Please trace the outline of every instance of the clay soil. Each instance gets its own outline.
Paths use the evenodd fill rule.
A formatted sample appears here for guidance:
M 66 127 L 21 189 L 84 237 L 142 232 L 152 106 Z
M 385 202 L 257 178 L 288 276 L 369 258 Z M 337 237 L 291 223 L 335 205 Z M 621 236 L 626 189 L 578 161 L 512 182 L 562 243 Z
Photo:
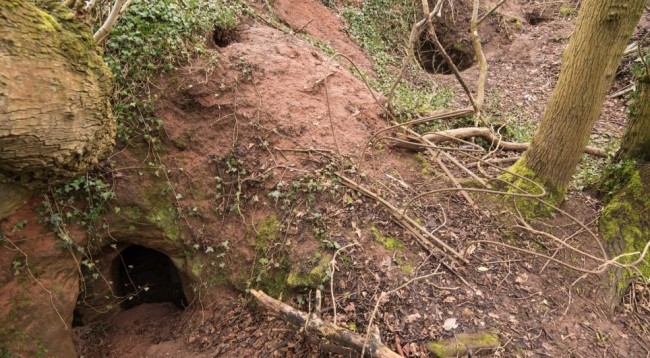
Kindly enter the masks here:
M 473 193 L 474 207 L 455 191 L 415 199 L 409 211 L 425 227 L 456 250 L 470 249 L 466 265 L 439 251 L 429 252 L 376 201 L 344 187 L 332 173 L 336 169 L 368 186 L 399 207 L 419 193 L 453 186 L 435 162 L 384 141 L 369 148 L 360 163 L 361 152 L 373 132 L 388 126 L 381 111 L 382 95 L 370 93 L 342 59 L 334 60 L 304 40 L 304 33 L 346 55 L 367 73 L 373 75 L 372 59 L 345 33 L 345 25 L 333 10 L 314 0 L 276 0 L 273 5 L 278 24 L 272 27 L 267 7 L 259 3 L 259 17 L 245 19 L 238 29 L 211 50 L 218 64 L 199 58 L 182 70 L 161 80 L 157 113 L 164 121 L 167 168 L 184 168 L 174 180 L 179 190 L 192 187 L 201 192 L 212 190 L 216 173 L 224 179 L 223 196 L 218 200 L 184 193 L 179 205 L 199 213 L 187 219 L 187 224 L 202 231 L 193 238 L 204 247 L 217 244 L 227 237 L 247 263 L 259 259 L 241 235 L 242 228 L 271 212 L 277 212 L 294 257 L 306 261 L 351 244 L 340 254 L 331 289 L 327 280 L 323 288 L 322 319 L 334 321 L 332 294 L 337 308 L 336 323 L 364 335 L 380 292 L 389 292 L 412 279 L 424 276 L 390 294 L 373 317 L 383 343 L 407 357 L 428 357 L 426 343 L 464 333 L 496 332 L 501 345 L 487 355 L 499 357 L 645 357 L 650 355 L 647 304 L 626 296 L 622 302 L 609 302 L 608 275 L 587 275 L 537 256 L 487 242 L 497 242 L 548 255 L 583 269 L 594 268 L 594 262 L 540 236 L 515 228 L 516 218 L 503 208 L 504 199 Z M 302 357 L 338 356 L 341 352 L 329 343 L 304 334 L 255 304 L 247 293 L 225 286 L 201 296 L 182 311 L 168 303 L 147 303 L 119 313 L 105 321 L 75 328 L 79 353 L 84 357 Z M 486 117 L 513 130 L 533 127 L 542 114 L 558 75 L 562 51 L 572 30 L 575 16 L 560 16 L 554 2 L 512 0 L 482 26 L 485 53 L 490 67 L 486 91 Z M 597 233 L 598 201 L 576 181 L 562 208 L 576 219 L 558 213 L 554 218 L 529 222 L 537 230 L 544 230 L 587 252 L 598 253 L 596 240 L 578 222 Z M 609 98 L 592 136 L 594 145 L 604 146 L 621 135 L 626 119 L 625 97 Z M 312 198 L 304 191 L 294 199 L 269 196 L 308 176 L 326 189 Z M 452 75 L 426 75 L 441 88 L 451 88 L 455 96 L 446 106 L 448 110 L 468 105 L 460 87 Z M 279 299 L 306 312 L 314 305 L 315 290 L 294 288 Z M 229 211 L 238 190 L 247 195 L 239 216 Z M 476 65 L 462 73 L 472 88 L 479 72 Z M 238 178 L 225 162 L 249 169 Z M 628 85 L 629 77 L 620 75 L 612 92 Z M 445 159 L 456 178 L 468 177 Z M 648 33 L 647 15 L 637 33 Z M 386 244 L 387 237 L 400 241 L 398 248 Z M 456 320 L 456 327 L 442 327 L 449 318 Z M 239 165 L 226 161 L 236 156 Z M 473 161 L 458 155 L 464 163 Z M 636 298 L 644 295 L 640 286 Z

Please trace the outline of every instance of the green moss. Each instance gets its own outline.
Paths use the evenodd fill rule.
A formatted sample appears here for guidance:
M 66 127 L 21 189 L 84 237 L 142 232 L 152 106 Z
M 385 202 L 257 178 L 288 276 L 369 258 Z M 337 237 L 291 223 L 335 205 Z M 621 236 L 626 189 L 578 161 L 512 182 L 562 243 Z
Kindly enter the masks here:
M 561 7 L 559 11 L 559 15 L 563 17 L 569 17 L 573 16 L 577 14 L 577 9 L 574 7 L 569 5 L 565 5 Z
M 58 23 L 56 19 L 44 11 L 39 9 L 37 12 L 42 17 L 42 22 L 39 22 L 35 27 L 41 31 L 48 32 L 52 32 L 59 31 L 62 29 L 60 24 Z
M 449 358 L 462 356 L 471 351 L 472 352 L 480 350 L 485 352 L 490 349 L 494 349 L 498 347 L 500 343 L 497 334 L 490 332 L 483 332 L 485 333 L 467 334 L 461 334 L 453 338 L 436 342 L 430 342 L 427 346 L 430 352 L 439 358 Z
M 511 22 L 515 28 L 515 29 L 519 30 L 522 28 L 522 24 L 520 19 L 518 17 L 514 17 L 514 16 L 509 19 L 510 24 Z
M 398 262 L 399 265 L 402 272 L 407 275 L 412 273 L 415 269 L 415 267 L 410 263 L 404 263 Z
M 519 193 L 540 194 L 540 189 L 538 186 L 544 187 L 547 193 L 543 200 L 553 205 L 557 205 L 561 203 L 566 193 L 566 189 L 559 190 L 548 183 L 539 178 L 535 172 L 526 166 L 525 157 L 519 160 L 504 173 L 498 177 L 501 181 L 507 183 L 504 189 L 510 193 Z M 518 211 L 526 218 L 541 217 L 549 217 L 553 215 L 553 210 L 535 198 L 515 197 L 514 202 Z M 506 200 L 510 201 L 511 197 L 506 197 Z
M 404 248 L 404 244 L 399 240 L 393 237 L 383 235 L 376 226 L 373 225 L 371 228 L 371 231 L 375 240 L 382 244 L 385 248 L 389 250 L 402 249 Z
M 287 285 L 294 288 L 301 287 L 309 287 L 316 288 L 317 286 L 322 284 L 328 273 L 329 264 L 332 259 L 332 255 L 328 253 L 323 255 L 317 265 L 311 269 L 311 271 L 307 274 L 301 272 L 299 268 L 292 269 L 287 278 Z
M 628 165 L 624 167 L 626 180 L 615 184 L 616 190 L 609 193 L 607 201 L 599 220 L 599 226 L 602 237 L 611 257 L 625 253 L 641 252 L 644 248 L 650 235 L 650 197 L 643 182 L 642 173 L 638 170 L 631 170 Z M 636 267 L 645 278 L 650 277 L 650 257 L 645 259 Z M 619 276 L 615 278 L 619 290 L 627 287 L 627 279 L 631 274 L 627 272 L 621 272 Z M 621 258 L 620 263 L 630 263 L 638 259 L 638 254 Z M 619 173 L 610 173 L 611 176 L 620 177 Z M 604 180 L 614 183 L 611 178 Z
M 136 220 L 141 219 L 144 215 L 144 213 L 136 206 L 128 206 L 130 207 L 123 208 L 121 212 L 123 213 L 123 215 L 132 220 Z
M 414 156 L 421 166 L 422 167 L 421 172 L 423 175 L 427 175 L 433 172 L 432 171 L 431 165 L 427 159 L 426 159 L 422 153 L 416 153 Z
M 281 226 L 280 222 L 276 215 L 271 214 L 259 223 L 256 228 L 257 232 L 256 243 L 256 250 L 264 252 L 268 251 L 268 246 L 278 240 L 278 236 L 280 232 Z
M 159 184 L 154 183 L 148 188 L 144 190 L 144 194 L 146 217 L 147 221 L 155 225 L 163 231 L 164 238 L 174 242 L 179 240 L 181 231 L 177 220 L 177 212 L 169 193 L 166 184 L 159 183 Z
M 291 266 L 287 249 L 284 245 L 279 235 L 281 231 L 281 223 L 275 214 L 271 214 L 259 223 L 256 226 L 257 233 L 254 246 L 258 257 L 254 270 L 254 280 L 253 285 L 261 289 L 272 297 L 279 297 L 286 289 Z

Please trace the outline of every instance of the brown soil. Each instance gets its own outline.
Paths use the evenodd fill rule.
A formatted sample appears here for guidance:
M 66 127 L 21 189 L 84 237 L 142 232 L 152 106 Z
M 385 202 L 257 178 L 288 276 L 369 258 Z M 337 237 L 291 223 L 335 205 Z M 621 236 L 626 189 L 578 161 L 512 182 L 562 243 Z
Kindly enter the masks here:
M 331 60 L 321 51 L 294 35 L 269 26 L 266 21 L 247 19 L 234 34 L 217 34 L 228 41 L 213 49 L 218 65 L 202 57 L 175 75 L 160 80 L 156 113 L 164 120 L 164 161 L 177 192 L 179 211 L 195 213 L 185 217 L 193 241 L 204 248 L 217 246 L 227 239 L 234 251 L 225 257 L 225 266 L 254 265 L 258 259 L 247 231 L 270 212 L 278 213 L 293 261 L 311 263 L 316 253 L 335 253 L 329 244 L 354 245 L 341 253 L 333 282 L 338 324 L 364 334 L 379 294 L 393 289 L 418 276 L 432 275 L 406 285 L 381 304 L 374 318 L 384 344 L 408 357 L 427 357 L 426 343 L 468 332 L 497 331 L 501 346 L 490 355 L 500 357 L 643 357 L 650 353 L 649 319 L 630 303 L 611 305 L 607 275 L 586 275 L 538 257 L 491 244 L 475 243 L 466 266 L 441 253 L 430 254 L 376 202 L 343 187 L 329 169 L 343 158 L 358 166 L 341 168 L 351 178 L 362 165 L 363 183 L 400 207 L 417 193 L 451 186 L 439 169 L 410 152 L 384 143 L 371 146 L 361 162 L 357 162 L 371 134 L 387 126 L 381 116 L 381 109 L 363 83 L 350 73 L 346 63 Z M 78 353 L 84 357 L 303 357 L 336 356 L 328 343 L 309 337 L 252 303 L 249 294 L 224 285 L 196 298 L 184 311 L 169 303 L 147 303 L 119 312 L 108 320 L 74 328 Z M 517 128 L 538 122 L 556 80 L 562 52 L 575 19 L 557 16 L 558 11 L 539 14 L 539 0 L 506 3 L 499 16 L 486 21 L 484 50 L 490 67 L 487 86 L 486 113 L 491 121 Z M 459 194 L 445 193 L 416 200 L 408 211 L 451 247 L 460 251 L 476 240 L 490 240 L 546 253 L 578 267 L 593 267 L 594 263 L 557 247 L 556 243 L 511 227 L 515 220 L 494 197 L 472 196 L 480 204 L 474 209 Z M 349 57 L 370 74 L 373 62 L 347 36 L 339 16 L 315 0 L 275 0 L 274 13 L 295 32 L 305 32 Z M 546 230 L 589 252 L 598 253 L 594 239 L 565 214 L 531 224 L 537 229 Z M 593 136 L 596 145 L 620 136 L 625 124 L 624 99 L 608 99 Z M 600 203 L 586 192 L 572 190 L 562 208 L 594 231 Z M 325 189 L 321 192 L 298 192 L 297 198 L 268 196 L 273 190 L 288 192 L 292 183 L 306 177 L 315 179 Z M 307 312 L 313 302 L 314 290 L 295 290 L 280 299 Z M 437 84 L 452 87 L 456 97 L 449 106 L 455 108 L 468 105 L 453 75 L 430 75 Z M 324 288 L 323 319 L 334 320 L 329 283 Z M 119 186 L 139 185 L 137 176 L 123 169 L 117 179 Z M 470 87 L 476 81 L 478 70 L 475 65 L 462 73 Z M 125 168 L 137 162 L 127 154 L 117 153 L 114 159 Z M 405 245 L 397 250 L 380 242 L 389 236 Z M 222 194 L 215 200 L 214 176 L 223 178 Z M 447 318 L 457 318 L 458 328 L 445 331 L 443 324 Z M 228 158 L 237 158 L 240 168 L 234 174 Z M 639 31 L 648 33 L 647 15 Z M 617 89 L 626 86 L 625 77 L 616 82 Z M 232 213 L 232 205 L 240 205 L 240 215 Z M 465 175 L 454 168 L 456 177 Z

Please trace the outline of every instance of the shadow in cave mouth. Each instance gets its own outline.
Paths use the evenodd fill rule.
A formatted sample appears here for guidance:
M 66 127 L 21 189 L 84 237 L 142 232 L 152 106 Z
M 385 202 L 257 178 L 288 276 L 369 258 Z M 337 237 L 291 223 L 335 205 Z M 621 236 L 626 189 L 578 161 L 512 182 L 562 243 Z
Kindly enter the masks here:
M 184 294 L 179 273 L 169 257 L 158 251 L 138 245 L 131 245 L 123 250 L 114 260 L 113 265 L 113 277 L 118 295 L 124 298 L 121 304 L 122 309 L 128 309 L 144 303 L 169 302 L 173 303 L 180 308 L 186 308 L 187 300 Z

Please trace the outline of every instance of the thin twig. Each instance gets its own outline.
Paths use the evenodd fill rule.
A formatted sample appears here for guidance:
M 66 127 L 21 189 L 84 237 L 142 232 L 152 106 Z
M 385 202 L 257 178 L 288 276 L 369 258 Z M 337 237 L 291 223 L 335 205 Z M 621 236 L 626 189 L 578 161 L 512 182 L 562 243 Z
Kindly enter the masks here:
M 477 22 L 477 26 L 481 24 L 485 19 L 497 10 L 500 6 L 504 4 L 506 0 L 501 0 L 500 2 L 496 4 L 493 8 L 483 15 Z
M 359 245 L 356 242 L 355 243 L 349 244 L 337 250 L 334 254 L 329 264 L 330 288 L 331 297 L 333 309 L 333 324 L 337 326 L 337 303 L 335 298 L 334 281 L 334 274 L 336 270 L 336 258 L 340 252 L 350 247 Z

